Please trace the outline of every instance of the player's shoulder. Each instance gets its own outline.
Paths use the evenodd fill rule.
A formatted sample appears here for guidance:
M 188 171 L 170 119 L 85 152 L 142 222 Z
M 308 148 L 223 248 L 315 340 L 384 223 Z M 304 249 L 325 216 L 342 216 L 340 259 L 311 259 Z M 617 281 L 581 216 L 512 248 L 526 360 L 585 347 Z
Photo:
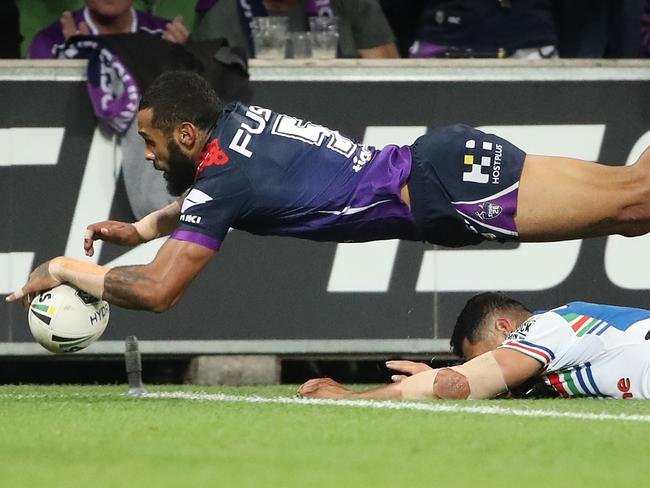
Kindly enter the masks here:
M 523 322 L 507 337 L 506 341 L 524 341 L 533 336 L 546 335 L 553 332 L 553 330 L 564 325 L 562 317 L 556 313 L 557 308 L 552 310 L 540 310 L 534 311 L 530 317 Z
M 216 122 L 215 130 L 212 135 L 217 136 L 221 133 L 228 132 L 232 129 L 236 129 L 240 127 L 242 123 L 250 122 L 250 117 L 247 117 L 251 108 L 255 108 L 255 107 L 245 103 L 236 101 L 225 104 Z
M 515 330 L 510 333 L 506 339 L 506 341 L 519 341 L 526 340 L 530 332 L 531 328 L 537 324 L 539 320 L 540 316 L 538 315 L 533 315 L 517 326 Z

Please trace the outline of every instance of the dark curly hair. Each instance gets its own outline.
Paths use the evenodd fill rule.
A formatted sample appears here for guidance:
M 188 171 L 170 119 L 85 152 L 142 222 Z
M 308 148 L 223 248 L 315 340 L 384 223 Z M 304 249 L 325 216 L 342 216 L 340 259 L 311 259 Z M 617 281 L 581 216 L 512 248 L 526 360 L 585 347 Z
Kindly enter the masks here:
M 507 296 L 499 292 L 486 292 L 474 296 L 467 302 L 458 317 L 451 337 L 450 344 L 454 353 L 460 357 L 463 356 L 462 348 L 465 338 L 473 345 L 479 340 L 484 328 L 486 318 L 492 313 L 496 311 L 515 311 L 530 312 L 530 310 L 518 301 Z
M 220 113 L 223 109 L 223 104 L 207 81 L 196 73 L 189 71 L 168 71 L 156 78 L 143 95 L 138 110 L 153 108 L 152 126 L 161 130 L 168 136 L 181 122 L 190 122 L 202 130 L 209 130 L 215 123 Z

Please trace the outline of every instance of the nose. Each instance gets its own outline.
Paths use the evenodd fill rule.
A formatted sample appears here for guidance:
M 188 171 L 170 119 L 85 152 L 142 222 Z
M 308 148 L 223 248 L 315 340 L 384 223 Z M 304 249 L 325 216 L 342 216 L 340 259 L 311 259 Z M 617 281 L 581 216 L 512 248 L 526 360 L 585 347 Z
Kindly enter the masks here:
M 145 148 L 144 153 L 144 155 L 145 159 L 153 163 L 155 160 L 155 156 L 153 152 L 147 148 Z

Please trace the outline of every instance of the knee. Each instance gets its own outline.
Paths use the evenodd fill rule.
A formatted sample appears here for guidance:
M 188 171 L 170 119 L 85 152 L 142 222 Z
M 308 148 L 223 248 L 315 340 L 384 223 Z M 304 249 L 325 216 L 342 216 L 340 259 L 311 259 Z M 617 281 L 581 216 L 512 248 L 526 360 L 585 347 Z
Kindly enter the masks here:
M 439 398 L 456 400 L 467 399 L 470 394 L 470 386 L 466 377 L 462 374 L 449 368 L 439 370 L 434 382 L 434 389 L 435 393 Z

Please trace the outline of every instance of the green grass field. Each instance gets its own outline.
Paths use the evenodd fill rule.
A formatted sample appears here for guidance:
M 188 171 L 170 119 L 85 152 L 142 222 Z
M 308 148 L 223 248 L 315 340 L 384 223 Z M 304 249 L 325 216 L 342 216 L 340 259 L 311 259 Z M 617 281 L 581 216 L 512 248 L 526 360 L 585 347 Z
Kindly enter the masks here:
M 186 398 L 134 398 L 126 396 L 124 386 L 24 386 L 0 386 L 0 485 L 4 487 L 176 487 L 199 486 L 238 487 L 369 487 L 560 486 L 647 486 L 650 478 L 650 402 L 575 400 L 510 400 L 479 402 L 440 402 L 405 404 L 382 403 L 322 404 L 297 403 L 293 397 L 294 387 L 203 388 L 179 386 L 149 388 L 153 392 L 205 393 L 202 400 Z M 497 407 L 498 413 L 486 413 L 485 407 Z M 402 408 L 415 406 L 423 411 Z

